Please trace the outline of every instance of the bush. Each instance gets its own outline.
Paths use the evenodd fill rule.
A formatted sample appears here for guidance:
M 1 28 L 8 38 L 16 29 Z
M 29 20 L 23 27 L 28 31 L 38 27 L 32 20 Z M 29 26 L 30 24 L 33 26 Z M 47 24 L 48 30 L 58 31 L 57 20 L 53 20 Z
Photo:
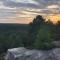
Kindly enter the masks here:
M 53 47 L 52 42 L 51 35 L 48 28 L 46 26 L 42 28 L 41 27 L 37 35 L 37 37 L 34 44 L 34 47 L 38 49 L 49 49 Z
M 22 48 L 24 46 L 23 41 L 24 36 L 21 35 L 24 35 L 18 32 L 13 32 L 11 33 L 7 32 L 0 35 L 0 52 L 4 52 L 8 50 L 6 49 L 19 47 L 21 46 Z

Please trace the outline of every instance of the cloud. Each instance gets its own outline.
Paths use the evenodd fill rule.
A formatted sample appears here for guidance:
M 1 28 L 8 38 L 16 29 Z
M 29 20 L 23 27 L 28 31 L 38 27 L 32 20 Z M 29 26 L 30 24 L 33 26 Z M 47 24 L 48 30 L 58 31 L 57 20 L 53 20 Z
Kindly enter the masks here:
M 35 16 L 40 14 L 41 15 L 52 15 L 56 13 L 59 13 L 60 11 L 60 6 L 59 8 L 60 4 L 60 0 L 0 0 L 0 20 L 7 20 L 5 19 L 9 20 L 13 20 L 15 18 L 16 19 L 20 19 L 21 20 L 25 18 L 29 18 L 30 20 L 31 17 L 35 17 Z
M 14 8 L 6 6 L 5 6 L 3 2 L 0 1 L 0 9 L 16 9 L 16 7 L 12 7 Z
M 16 9 L 16 7 L 12 8 L 13 7 L 9 7 L 2 5 L 0 5 L 0 9 Z
M 35 1 L 33 0 L 10 0 L 18 3 L 20 2 L 21 3 L 28 3 L 39 4 Z
M 3 3 L 3 4 L 9 7 L 18 7 L 16 8 L 22 7 L 27 8 L 25 7 L 30 8 L 40 8 L 41 9 L 46 7 L 50 5 L 54 5 L 55 4 L 60 5 L 60 0 L 1 0 L 0 1 L 4 2 Z
M 20 8 L 18 7 L 29 8 L 40 8 L 39 5 L 38 5 L 31 3 L 21 3 L 9 2 L 5 2 L 4 5 L 9 7 L 13 7 Z
M 38 3 L 32 0 L 0 0 L 1 3 L 2 1 L 4 6 L 13 7 L 18 7 L 16 8 L 22 7 L 27 8 L 25 7 L 29 8 L 27 7 L 32 8 L 39 8 L 39 7 Z
M 55 8 L 59 8 L 59 6 L 57 5 L 51 5 L 46 7 L 49 9 Z

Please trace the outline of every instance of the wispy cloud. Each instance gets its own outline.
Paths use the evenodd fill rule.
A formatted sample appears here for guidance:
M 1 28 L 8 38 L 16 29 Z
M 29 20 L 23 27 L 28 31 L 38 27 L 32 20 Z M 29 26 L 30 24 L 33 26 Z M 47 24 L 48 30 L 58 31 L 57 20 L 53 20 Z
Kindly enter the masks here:
M 49 9 L 58 8 L 59 8 L 59 5 L 50 5 L 46 7 Z

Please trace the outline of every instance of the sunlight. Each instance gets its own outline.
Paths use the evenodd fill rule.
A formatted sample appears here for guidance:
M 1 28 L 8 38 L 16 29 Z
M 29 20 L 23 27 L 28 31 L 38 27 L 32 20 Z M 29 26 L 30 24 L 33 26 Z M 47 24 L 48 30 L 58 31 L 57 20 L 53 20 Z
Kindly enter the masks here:
M 60 21 L 60 14 L 56 15 L 46 16 L 47 21 L 49 19 L 54 23 L 58 23 L 56 22 Z

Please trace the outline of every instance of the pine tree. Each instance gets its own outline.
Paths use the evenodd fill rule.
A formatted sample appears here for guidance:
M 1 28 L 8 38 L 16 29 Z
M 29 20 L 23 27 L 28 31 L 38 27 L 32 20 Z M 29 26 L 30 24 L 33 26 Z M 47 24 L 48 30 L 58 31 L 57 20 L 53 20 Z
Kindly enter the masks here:
M 34 44 L 35 48 L 40 49 L 49 49 L 53 47 L 52 42 L 51 35 L 49 30 L 48 27 L 44 26 L 45 27 L 40 28 L 39 33 L 38 31 L 37 37 Z

